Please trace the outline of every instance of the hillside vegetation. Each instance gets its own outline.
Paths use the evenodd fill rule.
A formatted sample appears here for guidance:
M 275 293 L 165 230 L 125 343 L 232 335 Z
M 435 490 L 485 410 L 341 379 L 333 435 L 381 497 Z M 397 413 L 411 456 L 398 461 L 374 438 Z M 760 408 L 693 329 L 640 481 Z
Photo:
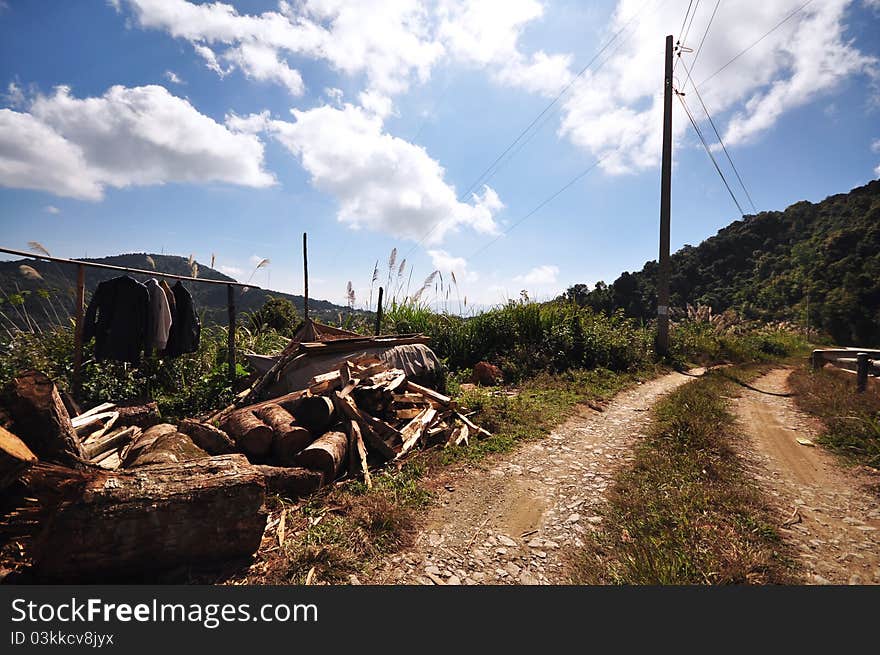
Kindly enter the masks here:
M 880 345 L 880 181 L 873 181 L 848 193 L 828 197 L 819 203 L 797 202 L 783 211 L 764 212 L 736 221 L 695 247 L 687 245 L 672 255 L 671 306 L 682 308 L 687 304 L 711 306 L 717 314 L 732 308 L 747 319 L 793 321 L 826 332 L 835 342 L 846 345 Z M 629 317 L 648 319 L 655 317 L 657 261 L 649 261 L 638 273 L 625 272 L 610 285 L 600 282 L 592 289 L 580 284 L 569 288 L 564 296 L 580 305 L 611 313 L 620 309 Z

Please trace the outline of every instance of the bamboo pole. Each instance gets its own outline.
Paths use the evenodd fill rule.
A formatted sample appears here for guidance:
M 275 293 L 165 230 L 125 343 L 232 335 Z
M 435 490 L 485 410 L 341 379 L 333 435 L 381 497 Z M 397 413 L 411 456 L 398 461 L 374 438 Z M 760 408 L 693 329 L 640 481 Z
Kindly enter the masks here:
M 85 268 L 83 264 L 77 264 L 77 278 L 75 316 L 74 351 L 73 394 L 75 398 L 80 398 L 82 379 L 83 345 L 84 325 L 84 302 Z

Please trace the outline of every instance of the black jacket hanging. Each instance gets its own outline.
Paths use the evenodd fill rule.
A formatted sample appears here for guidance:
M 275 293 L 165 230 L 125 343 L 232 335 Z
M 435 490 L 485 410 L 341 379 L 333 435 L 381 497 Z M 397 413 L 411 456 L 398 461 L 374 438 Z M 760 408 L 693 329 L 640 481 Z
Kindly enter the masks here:
M 98 361 L 109 359 L 139 364 L 147 333 L 149 310 L 149 296 L 146 286 L 128 276 L 121 276 L 100 283 L 92 297 L 84 319 L 84 340 L 95 338 L 94 354 Z
M 197 352 L 199 346 L 201 322 L 195 312 L 192 297 L 179 280 L 172 288 L 174 299 L 174 307 L 170 332 L 165 354 L 170 357 L 175 357 L 185 353 Z

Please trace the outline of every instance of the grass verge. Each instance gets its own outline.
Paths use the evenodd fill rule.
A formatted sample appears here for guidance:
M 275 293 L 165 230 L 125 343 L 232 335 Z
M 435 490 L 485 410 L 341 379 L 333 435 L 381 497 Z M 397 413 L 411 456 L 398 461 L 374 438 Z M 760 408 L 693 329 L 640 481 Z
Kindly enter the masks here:
M 754 484 L 747 478 L 731 446 L 738 437 L 725 400 L 738 389 L 730 377 L 749 378 L 749 370 L 740 369 L 712 372 L 676 390 L 657 404 L 648 436 L 636 447 L 634 464 L 620 472 L 600 513 L 604 515 L 603 527 L 593 534 L 586 546 L 571 556 L 572 579 L 581 584 L 680 584 L 785 583 L 794 581 L 792 560 L 770 521 L 769 510 Z
M 796 403 L 800 409 L 822 420 L 825 429 L 818 441 L 831 450 L 843 456 L 850 462 L 880 468 L 880 387 L 875 380 L 870 380 L 865 393 L 856 393 L 855 375 L 828 367 L 814 371 L 802 366 L 793 371 L 789 379 Z
M 276 497 L 270 509 L 273 523 L 285 512 L 284 543 L 279 542 L 277 524 L 267 532 L 266 540 L 247 576 L 247 581 L 254 584 L 302 584 L 310 577 L 310 583 L 347 583 L 351 576 L 368 576 L 380 557 L 401 550 L 411 544 L 418 524 L 418 512 L 430 503 L 432 495 L 424 478 L 430 471 L 459 462 L 475 463 L 490 455 L 510 451 L 520 442 L 543 437 L 573 412 L 577 404 L 584 402 L 600 403 L 637 379 L 649 377 L 653 369 L 635 373 L 617 373 L 601 369 L 574 370 L 559 374 L 539 374 L 512 391 L 500 388 L 452 389 L 461 405 L 474 412 L 471 419 L 494 434 L 491 438 L 471 441 L 470 446 L 416 452 L 398 469 L 388 468 L 375 476 L 372 491 L 356 481 L 339 484 L 297 504 Z

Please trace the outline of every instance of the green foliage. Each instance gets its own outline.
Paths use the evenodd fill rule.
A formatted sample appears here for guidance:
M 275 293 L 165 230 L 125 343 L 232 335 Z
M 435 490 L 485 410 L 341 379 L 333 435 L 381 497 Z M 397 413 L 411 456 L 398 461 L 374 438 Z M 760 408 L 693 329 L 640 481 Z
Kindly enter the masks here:
M 832 196 L 819 203 L 799 202 L 780 212 L 763 212 L 734 222 L 696 247 L 687 245 L 672 255 L 671 306 L 706 304 L 718 312 L 734 308 L 746 318 L 767 321 L 789 320 L 828 333 L 835 342 L 847 345 L 877 345 L 880 341 L 880 181 L 873 181 L 846 194 Z M 574 285 L 563 295 L 568 300 L 606 312 L 623 310 L 627 316 L 652 319 L 656 311 L 656 261 L 650 261 L 637 273 L 624 273 L 610 286 L 600 281 L 592 291 L 584 285 Z
M 721 363 L 744 363 L 761 362 L 806 353 L 809 347 L 803 336 L 792 330 L 762 325 L 756 322 L 740 326 L 734 330 L 718 331 L 709 322 L 683 321 L 672 326 L 670 334 L 670 353 L 673 360 L 683 364 L 711 365 Z
M 277 296 L 267 295 L 266 300 L 262 307 L 249 315 L 251 327 L 256 331 L 272 330 L 287 336 L 293 336 L 300 323 L 298 315 L 294 305 L 289 299 Z
M 509 381 L 518 381 L 541 371 L 562 371 L 570 369 L 604 367 L 615 371 L 632 370 L 652 359 L 652 336 L 636 322 L 626 318 L 619 312 L 609 317 L 569 302 L 535 303 L 520 299 L 471 317 L 436 313 L 417 303 L 392 304 L 383 318 L 383 332 L 422 332 L 431 337 L 431 346 L 452 370 L 470 368 L 479 361 L 488 361 L 500 367 Z

